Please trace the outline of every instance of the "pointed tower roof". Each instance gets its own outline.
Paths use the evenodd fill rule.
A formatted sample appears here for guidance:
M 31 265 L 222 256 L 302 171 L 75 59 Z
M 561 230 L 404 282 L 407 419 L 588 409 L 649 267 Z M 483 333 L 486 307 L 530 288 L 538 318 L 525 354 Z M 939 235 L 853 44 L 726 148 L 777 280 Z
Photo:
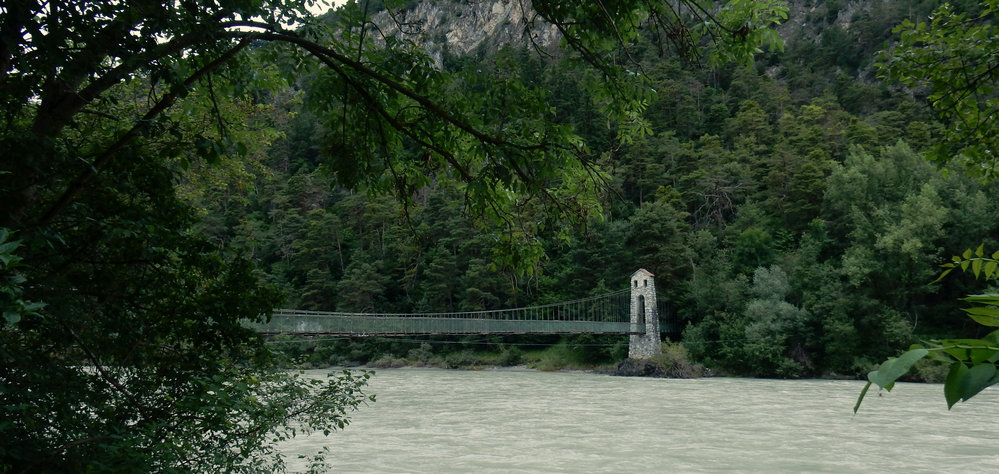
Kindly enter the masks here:
M 643 268 L 641 268 L 634 273 L 633 272 L 633 276 L 640 274 L 644 274 L 650 276 L 654 276 L 654 274 Z

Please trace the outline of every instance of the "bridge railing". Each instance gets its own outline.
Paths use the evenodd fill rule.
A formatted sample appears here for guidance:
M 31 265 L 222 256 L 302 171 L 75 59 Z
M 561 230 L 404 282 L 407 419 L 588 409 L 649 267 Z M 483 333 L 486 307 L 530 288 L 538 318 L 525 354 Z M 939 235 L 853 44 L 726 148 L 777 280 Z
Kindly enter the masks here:
M 288 315 L 303 316 L 309 315 L 320 316 L 355 317 L 400 318 L 476 319 L 503 320 L 560 321 L 603 321 L 607 322 L 618 321 L 624 322 L 629 320 L 629 289 L 603 295 L 556 303 L 526 307 L 494 310 L 484 310 L 418 313 L 377 313 L 320 311 L 289 309 L 275 309 L 273 315 L 278 316 Z
M 624 322 L 546 320 L 531 320 L 427 317 L 404 315 L 399 316 L 362 314 L 315 314 L 283 313 L 274 315 L 268 324 L 256 325 L 255 329 L 264 333 L 366 335 L 464 334 L 557 334 L 610 333 L 629 334 L 643 332 L 645 327 Z
M 497 334 L 623 333 L 634 334 L 643 332 L 645 327 L 631 324 L 629 315 L 630 295 L 628 289 L 600 296 L 544 305 L 498 310 L 441 312 L 433 313 L 359 313 L 276 309 L 268 323 L 251 325 L 254 329 L 267 333 L 333 334 Z

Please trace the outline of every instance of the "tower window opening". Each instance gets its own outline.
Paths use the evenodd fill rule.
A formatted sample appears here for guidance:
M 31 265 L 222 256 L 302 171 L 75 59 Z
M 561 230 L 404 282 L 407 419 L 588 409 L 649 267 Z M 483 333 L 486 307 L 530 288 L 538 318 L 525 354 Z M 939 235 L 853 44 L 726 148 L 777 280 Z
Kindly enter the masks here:
M 644 326 L 646 322 L 646 318 L 645 299 L 644 295 L 639 295 L 638 302 L 638 307 L 637 309 L 638 313 L 637 324 Z

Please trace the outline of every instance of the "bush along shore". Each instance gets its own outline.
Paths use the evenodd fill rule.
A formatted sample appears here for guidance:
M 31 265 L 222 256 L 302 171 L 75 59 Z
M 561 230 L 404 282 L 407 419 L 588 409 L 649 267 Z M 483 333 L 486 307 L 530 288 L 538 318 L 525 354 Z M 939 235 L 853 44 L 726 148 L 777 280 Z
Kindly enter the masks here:
M 581 370 L 614 375 L 683 378 L 693 378 L 709 375 L 711 371 L 691 361 L 687 350 L 682 343 L 667 341 L 663 342 L 663 353 L 655 358 L 639 360 L 627 358 L 627 341 L 605 342 L 602 336 L 583 336 L 567 337 L 545 336 L 519 342 L 502 337 L 477 338 L 435 338 L 431 340 L 379 338 L 310 338 L 295 336 L 278 336 L 269 341 L 283 355 L 285 366 L 305 368 L 324 368 L 338 366 L 380 368 L 420 367 L 473 370 L 503 367 L 523 367 L 540 371 Z
M 382 368 L 415 367 L 472 370 L 521 367 L 541 371 L 577 370 L 611 375 L 674 378 L 696 378 L 708 376 L 728 376 L 727 372 L 695 362 L 683 342 L 663 341 L 661 355 L 650 359 L 627 359 L 627 341 L 608 341 L 608 336 L 540 336 L 534 337 L 490 336 L 485 338 L 455 337 L 436 337 L 432 339 L 362 338 L 316 338 L 282 335 L 269 340 L 282 356 L 285 367 L 308 368 L 351 367 Z M 937 361 L 923 360 L 916 364 L 911 372 L 901 379 L 908 382 L 942 383 L 947 376 L 947 366 Z M 854 379 L 855 375 L 830 372 L 819 377 L 832 379 Z

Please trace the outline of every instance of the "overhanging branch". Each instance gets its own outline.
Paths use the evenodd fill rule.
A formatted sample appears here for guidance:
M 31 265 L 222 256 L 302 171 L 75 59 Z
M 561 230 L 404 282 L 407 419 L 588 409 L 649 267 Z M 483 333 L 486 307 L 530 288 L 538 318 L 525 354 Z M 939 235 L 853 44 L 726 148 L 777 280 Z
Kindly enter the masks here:
M 166 110 L 184 93 L 187 88 L 228 61 L 251 43 L 253 37 L 246 37 L 229 50 L 198 70 L 190 76 L 179 86 L 175 86 L 154 105 L 136 124 L 106 149 L 79 175 L 71 181 L 64 192 L 48 210 L 39 221 L 39 225 L 46 226 L 71 203 L 74 199 L 101 170 L 107 166 L 114 156 L 132 142 L 151 121 Z

